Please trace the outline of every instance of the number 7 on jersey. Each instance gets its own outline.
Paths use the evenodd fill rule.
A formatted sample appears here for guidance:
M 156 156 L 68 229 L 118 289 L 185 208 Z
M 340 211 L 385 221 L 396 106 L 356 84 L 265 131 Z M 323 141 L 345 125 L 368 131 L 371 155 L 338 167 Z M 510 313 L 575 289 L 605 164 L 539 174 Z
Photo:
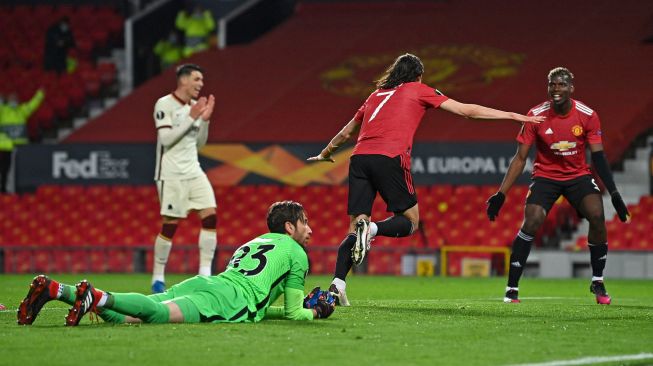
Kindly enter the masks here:
M 371 122 L 376 116 L 384 105 L 396 91 L 397 90 L 392 90 L 390 91 L 377 93 L 376 95 L 379 96 L 386 96 L 383 101 L 379 104 L 371 116 L 368 122 Z

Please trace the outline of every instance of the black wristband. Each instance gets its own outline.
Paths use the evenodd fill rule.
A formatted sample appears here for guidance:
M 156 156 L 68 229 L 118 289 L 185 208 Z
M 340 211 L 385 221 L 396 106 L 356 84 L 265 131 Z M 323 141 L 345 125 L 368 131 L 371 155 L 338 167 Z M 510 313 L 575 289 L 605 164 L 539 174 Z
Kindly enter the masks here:
M 603 151 L 596 151 L 591 154 L 593 164 L 595 168 L 596 172 L 610 194 L 613 194 L 617 189 L 613 179 L 611 171 L 608 164 L 607 160 Z

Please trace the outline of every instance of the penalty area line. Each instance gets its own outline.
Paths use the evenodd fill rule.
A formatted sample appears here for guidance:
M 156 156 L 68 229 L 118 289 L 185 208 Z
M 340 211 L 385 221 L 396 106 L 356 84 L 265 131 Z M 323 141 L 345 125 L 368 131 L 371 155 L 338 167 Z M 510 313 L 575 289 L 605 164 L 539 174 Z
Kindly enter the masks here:
M 580 365 L 585 365 L 603 363 L 625 361 L 642 360 L 653 359 L 653 353 L 638 353 L 640 354 L 623 355 L 599 357 L 587 357 L 571 360 L 561 360 L 537 363 L 514 364 L 509 366 L 557 366 Z

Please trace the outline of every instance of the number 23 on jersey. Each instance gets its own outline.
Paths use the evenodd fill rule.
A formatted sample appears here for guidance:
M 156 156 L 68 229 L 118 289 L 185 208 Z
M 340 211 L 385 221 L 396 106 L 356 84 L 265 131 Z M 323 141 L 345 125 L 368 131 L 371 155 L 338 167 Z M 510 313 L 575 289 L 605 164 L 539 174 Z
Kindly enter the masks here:
M 267 259 L 265 253 L 274 249 L 276 245 L 269 244 L 257 245 L 256 250 L 252 250 L 252 247 L 246 246 L 239 248 L 229 262 L 229 266 L 237 270 L 246 276 L 253 276 L 258 274 L 263 271 L 267 264 Z

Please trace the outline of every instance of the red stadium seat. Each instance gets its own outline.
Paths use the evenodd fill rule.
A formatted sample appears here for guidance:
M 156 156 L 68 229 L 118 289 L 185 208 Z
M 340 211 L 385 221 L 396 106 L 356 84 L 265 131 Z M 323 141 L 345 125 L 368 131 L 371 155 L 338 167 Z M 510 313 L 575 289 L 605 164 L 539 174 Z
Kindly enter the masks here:
M 35 194 L 0 195 L 0 244 L 6 249 L 16 246 L 37 245 L 42 249 L 24 256 L 29 259 L 25 265 L 12 260 L 5 268 L 28 272 L 36 270 L 60 271 L 128 271 L 133 269 L 132 248 L 139 246 L 150 248 L 160 228 L 157 193 L 154 185 L 134 186 L 67 186 L 45 185 L 38 188 Z M 313 235 L 309 251 L 314 273 L 330 273 L 337 254 L 337 247 L 348 232 L 349 219 L 346 212 L 345 188 L 319 186 L 305 187 L 249 186 L 216 188 L 216 195 L 222 195 L 225 201 L 218 210 L 219 219 L 217 228 L 219 261 L 224 265 L 231 254 L 231 250 L 222 250 L 227 246 L 238 246 L 267 231 L 265 216 L 270 202 L 290 196 L 305 197 L 307 211 L 312 224 Z M 444 245 L 480 245 L 494 247 L 509 247 L 521 225 L 523 208 L 521 204 L 506 206 L 496 222 L 489 222 L 483 210 L 470 210 L 466 207 L 467 201 L 455 199 L 451 197 L 444 215 L 438 208 L 425 211 L 428 205 L 422 207 L 421 230 L 410 236 L 402 238 L 377 237 L 372 243 L 372 249 L 368 258 L 369 273 L 384 274 L 398 274 L 401 270 L 401 257 L 405 252 L 428 248 L 434 250 Z M 617 220 L 607 222 L 610 250 L 653 250 L 653 212 L 645 211 L 650 199 L 641 199 L 639 204 L 633 207 L 633 211 L 639 213 L 627 227 Z M 197 242 L 200 225 L 197 215 L 191 215 L 188 220 L 182 221 L 174 238 L 175 248 L 169 264 L 170 271 L 190 273 L 197 271 Z M 566 215 L 570 214 L 568 204 L 561 204 L 551 214 L 548 230 L 556 230 Z M 455 275 L 461 272 L 460 260 L 467 255 L 451 254 L 449 273 Z M 377 200 L 373 214 L 380 219 L 386 218 L 385 205 Z M 573 250 L 587 250 L 586 237 L 579 237 Z M 57 253 L 66 247 L 70 248 L 64 256 L 50 254 L 56 258 L 49 264 L 44 253 Z M 334 204 L 320 204 L 318 199 L 333 195 Z M 73 260 L 84 251 L 89 259 L 78 264 Z M 432 193 L 436 187 L 418 189 L 422 195 Z M 470 257 L 487 258 L 496 257 L 483 254 Z M 471 192 L 471 187 L 460 190 Z
M 98 71 L 100 74 L 100 79 L 103 85 L 109 85 L 115 82 L 116 76 L 116 67 L 114 63 L 110 62 L 103 62 L 98 64 Z

